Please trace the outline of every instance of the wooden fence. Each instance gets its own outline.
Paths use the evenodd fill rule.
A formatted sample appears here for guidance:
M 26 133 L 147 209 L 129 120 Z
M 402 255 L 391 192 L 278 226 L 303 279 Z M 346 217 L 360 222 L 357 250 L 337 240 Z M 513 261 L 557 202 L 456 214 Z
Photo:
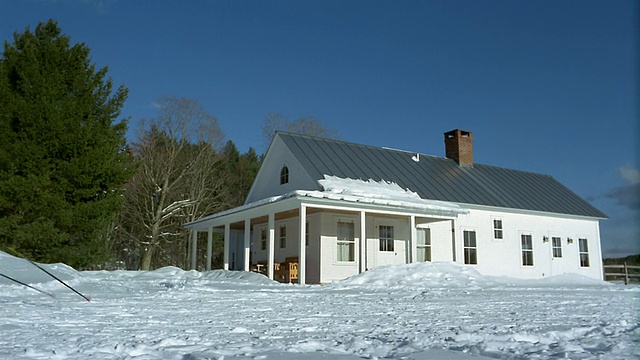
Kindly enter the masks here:
M 622 265 L 604 265 L 603 268 L 604 276 L 604 280 L 607 281 L 616 282 L 623 281 L 625 285 L 632 283 L 640 283 L 640 266 L 630 266 L 625 263 Z

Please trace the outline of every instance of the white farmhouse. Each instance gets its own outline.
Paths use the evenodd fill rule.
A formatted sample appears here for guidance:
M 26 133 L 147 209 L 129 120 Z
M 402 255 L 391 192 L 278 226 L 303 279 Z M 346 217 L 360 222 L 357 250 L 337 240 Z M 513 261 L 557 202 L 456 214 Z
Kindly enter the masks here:
M 423 261 L 450 261 L 471 266 L 486 275 L 506 275 L 519 278 L 534 279 L 568 273 L 574 273 L 602 280 L 602 265 L 599 220 L 607 218 L 604 214 L 550 176 L 473 163 L 472 132 L 455 130 L 444 134 L 446 158 L 282 132 L 276 133 L 244 205 L 227 211 L 211 215 L 187 224 L 192 229 L 195 255 L 198 232 L 208 232 L 208 269 L 211 262 L 211 241 L 213 232 L 224 233 L 224 269 L 260 270 L 271 278 L 302 283 L 326 283 L 360 273 L 377 266 Z

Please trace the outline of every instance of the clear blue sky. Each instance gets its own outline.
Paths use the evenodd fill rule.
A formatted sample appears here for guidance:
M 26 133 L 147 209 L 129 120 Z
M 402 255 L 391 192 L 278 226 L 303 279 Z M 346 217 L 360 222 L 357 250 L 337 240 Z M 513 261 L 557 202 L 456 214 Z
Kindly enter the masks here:
M 130 128 L 134 128 L 140 119 L 155 116 L 154 102 L 160 97 L 170 95 L 199 99 L 207 111 L 218 118 L 225 135 L 244 152 L 251 146 L 262 152 L 261 126 L 265 115 L 277 111 L 292 119 L 311 115 L 339 132 L 343 140 L 444 156 L 443 132 L 457 128 L 473 131 L 475 162 L 551 175 L 610 216 L 601 226 L 604 256 L 617 256 L 640 252 L 640 203 L 638 82 L 639 10 L 638 1 L 325 1 L 130 1 L 0 0 L 0 39 L 12 41 L 12 34 L 53 17 L 74 42 L 85 42 L 92 50 L 92 59 L 99 67 L 108 66 L 115 85 L 124 84 L 131 91 L 122 115 L 131 116 Z

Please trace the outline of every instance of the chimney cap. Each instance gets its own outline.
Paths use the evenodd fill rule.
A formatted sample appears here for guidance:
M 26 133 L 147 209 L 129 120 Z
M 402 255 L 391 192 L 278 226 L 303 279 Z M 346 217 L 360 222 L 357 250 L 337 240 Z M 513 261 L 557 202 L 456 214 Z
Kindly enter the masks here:
M 456 134 L 459 137 L 472 137 L 472 132 L 465 130 L 459 129 L 455 129 L 445 133 L 445 138 L 452 138 L 456 137 Z
M 473 166 L 473 146 L 472 132 L 460 129 L 455 129 L 445 133 L 444 134 L 445 149 L 446 157 L 455 161 L 460 165 L 467 166 Z

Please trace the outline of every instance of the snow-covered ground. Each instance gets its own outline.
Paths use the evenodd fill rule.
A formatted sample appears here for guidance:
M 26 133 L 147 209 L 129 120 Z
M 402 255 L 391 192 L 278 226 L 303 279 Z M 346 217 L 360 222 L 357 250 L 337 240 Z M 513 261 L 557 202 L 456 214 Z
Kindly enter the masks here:
M 52 294 L 53 298 L 0 277 L 0 358 L 5 359 L 332 359 L 388 358 L 399 359 L 630 359 L 640 358 L 640 287 L 613 285 L 574 275 L 529 281 L 481 276 L 474 269 L 450 263 L 425 263 L 379 268 L 334 284 L 322 286 L 304 286 L 275 283 L 258 274 L 217 270 L 203 273 L 168 267 L 149 272 L 80 272 L 61 264 L 43 266 L 93 301 L 88 302 L 24 260 L 0 252 L 0 272 Z

